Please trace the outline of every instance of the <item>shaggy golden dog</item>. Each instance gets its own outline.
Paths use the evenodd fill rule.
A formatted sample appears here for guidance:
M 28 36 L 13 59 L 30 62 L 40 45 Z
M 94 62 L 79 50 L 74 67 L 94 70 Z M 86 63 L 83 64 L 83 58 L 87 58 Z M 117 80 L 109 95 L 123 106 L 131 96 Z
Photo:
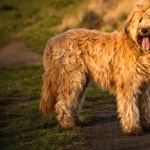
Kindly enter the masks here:
M 122 129 L 125 134 L 140 135 L 144 129 L 150 129 L 150 100 L 147 92 L 150 80 L 150 0 L 144 0 L 136 3 L 128 17 L 125 26 L 125 30 L 119 33 L 116 32 L 112 33 L 103 33 L 94 30 L 80 29 L 73 29 L 54 37 L 49 40 L 45 48 L 43 60 L 45 72 L 43 76 L 43 85 L 42 96 L 40 104 L 40 107 L 45 115 L 49 116 L 54 113 L 56 113 L 59 124 L 65 128 L 71 128 L 80 123 L 79 115 L 84 99 L 85 93 L 92 79 L 96 83 L 103 89 L 107 89 L 116 95 L 118 116 L 119 116 Z

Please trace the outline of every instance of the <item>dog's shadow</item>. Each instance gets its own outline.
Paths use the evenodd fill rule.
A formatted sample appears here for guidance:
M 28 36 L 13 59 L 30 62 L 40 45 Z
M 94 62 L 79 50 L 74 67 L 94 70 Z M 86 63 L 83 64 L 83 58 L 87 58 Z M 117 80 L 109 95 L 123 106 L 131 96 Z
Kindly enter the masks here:
M 83 127 L 91 127 L 96 125 L 109 124 L 119 122 L 118 117 L 117 119 L 117 115 L 106 116 L 102 115 L 104 116 L 95 116 L 92 118 L 87 122 L 83 123 Z
M 92 128 L 90 129 L 96 128 L 101 130 L 105 129 L 103 130 L 107 130 L 107 127 L 109 131 L 110 129 L 115 130 L 117 130 L 112 132 L 116 132 L 119 135 L 124 135 L 121 131 L 120 125 L 117 113 L 116 114 L 114 113 L 115 114 L 110 114 L 98 116 L 94 116 L 92 119 L 87 122 L 84 122 L 81 127 L 82 128 Z M 150 134 L 150 130 L 144 130 L 143 136 L 144 135 Z

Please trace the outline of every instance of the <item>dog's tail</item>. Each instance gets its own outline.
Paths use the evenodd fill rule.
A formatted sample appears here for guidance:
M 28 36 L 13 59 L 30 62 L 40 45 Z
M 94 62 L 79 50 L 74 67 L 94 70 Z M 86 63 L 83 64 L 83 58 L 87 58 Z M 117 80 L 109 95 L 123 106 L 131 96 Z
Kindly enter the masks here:
M 49 116 L 53 114 L 55 110 L 56 98 L 57 95 L 56 90 L 55 84 L 52 84 L 52 80 L 50 76 L 50 74 L 46 73 L 43 76 L 43 83 L 42 94 L 40 104 L 40 108 L 45 116 Z

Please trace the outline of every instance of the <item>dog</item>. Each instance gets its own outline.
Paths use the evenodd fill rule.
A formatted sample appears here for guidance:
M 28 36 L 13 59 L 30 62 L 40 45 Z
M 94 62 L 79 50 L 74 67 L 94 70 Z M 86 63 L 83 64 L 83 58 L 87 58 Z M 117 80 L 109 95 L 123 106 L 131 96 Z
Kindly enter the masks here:
M 102 89 L 106 89 L 116 96 L 118 117 L 119 117 L 121 126 L 123 133 L 130 135 L 141 135 L 144 131 L 150 129 L 150 99 L 148 94 L 150 78 L 150 0 L 139 0 L 134 6 L 126 20 L 124 28 L 121 32 L 104 33 L 95 30 L 81 29 L 83 28 L 69 30 L 63 33 L 49 39 L 45 47 L 43 58 L 43 64 L 44 68 L 43 81 L 42 94 L 40 103 L 40 107 L 44 115 L 49 116 L 55 113 L 59 124 L 64 128 L 72 128 L 81 123 L 80 113 L 86 92 L 92 80 Z

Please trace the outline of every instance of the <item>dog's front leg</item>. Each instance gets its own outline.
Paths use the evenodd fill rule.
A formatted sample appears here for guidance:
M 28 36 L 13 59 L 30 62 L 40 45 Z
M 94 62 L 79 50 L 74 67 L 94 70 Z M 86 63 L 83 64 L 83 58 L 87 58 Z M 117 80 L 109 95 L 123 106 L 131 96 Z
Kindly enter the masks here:
M 117 98 L 118 114 L 120 119 L 121 127 L 124 133 L 130 135 L 140 135 L 144 132 L 143 131 L 140 125 L 140 115 L 138 105 L 138 96 L 135 96 L 135 95 L 131 93 L 131 89 L 130 91 L 126 91 L 124 90 L 122 91 L 117 94 Z
M 140 119 L 141 125 L 144 130 L 150 130 L 150 96 L 149 98 L 150 94 L 150 86 L 148 86 L 146 87 L 141 90 L 141 94 L 139 100 L 140 115 Z

